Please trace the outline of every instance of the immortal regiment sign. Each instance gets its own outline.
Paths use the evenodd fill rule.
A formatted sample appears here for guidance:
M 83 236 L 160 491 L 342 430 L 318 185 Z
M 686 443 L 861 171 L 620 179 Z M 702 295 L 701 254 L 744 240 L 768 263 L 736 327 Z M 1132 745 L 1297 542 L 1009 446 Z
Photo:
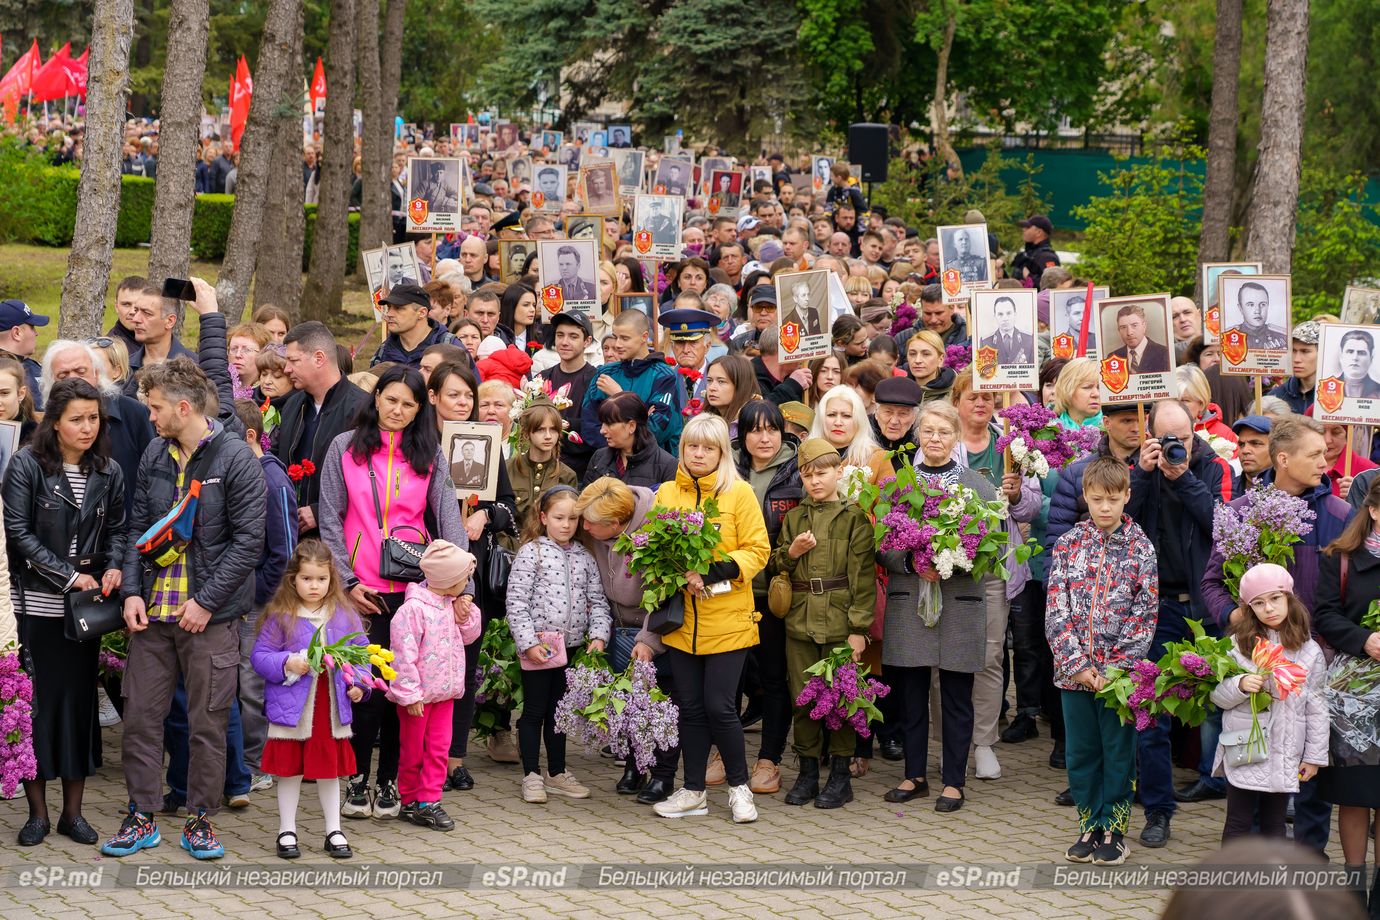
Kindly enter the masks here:
M 778 307 L 779 337 L 782 361 L 806 361 L 825 356 L 830 353 L 832 346 L 830 335 L 828 269 L 778 274 L 775 280 Z
M 681 195 L 641 195 L 636 198 L 633 209 L 632 234 L 633 247 L 639 259 L 676 261 L 682 257 L 682 216 L 686 201 Z
M 707 207 L 712 215 L 733 215 L 740 211 L 745 177 L 743 172 L 724 169 L 716 169 L 710 174 L 709 187 L 709 195 Z
M 1347 285 L 1344 293 L 1340 315 L 1342 322 L 1347 324 L 1370 325 L 1380 321 L 1380 290 Z
M 815 193 L 823 193 L 830 183 L 831 170 L 835 158 L 823 155 L 813 155 L 811 159 L 812 168 L 811 181 L 811 187 Z
M 1314 417 L 1322 423 L 1380 425 L 1380 367 L 1375 360 L 1377 344 L 1380 340 L 1380 326 L 1322 323 L 1318 351 L 1318 379 L 1315 397 Z
M 618 193 L 625 197 L 635 196 L 641 191 L 644 168 L 645 155 L 643 151 L 628 148 L 610 150 L 610 157 L 615 167 L 618 180 Z
M 973 291 L 989 288 L 992 282 L 988 232 L 986 223 L 950 226 L 941 226 L 937 228 L 940 245 L 940 278 L 946 303 L 957 303 L 968 299 Z
M 1108 287 L 1094 286 L 1092 290 L 1092 309 L 1088 309 L 1088 293 L 1086 288 L 1079 288 L 1050 291 L 1049 309 L 1051 341 L 1051 352 L 1054 358 L 1068 360 L 1078 355 L 1080 340 L 1086 339 L 1083 355 L 1096 360 L 1099 356 L 1096 324 L 1096 304 L 1110 296 Z M 1082 334 L 1086 322 L 1087 329 L 1086 337 Z
M 1223 329 L 1220 339 L 1223 374 L 1241 376 L 1291 373 L 1290 335 L 1291 321 L 1291 283 L 1289 275 L 1249 275 L 1225 274 L 1219 277 L 1219 314 Z
M 531 206 L 538 211 L 559 214 L 566 200 L 568 183 L 568 166 L 563 163 L 543 163 L 536 167 L 534 180 L 535 186 L 531 194 Z
M 414 242 L 362 251 L 362 256 L 366 274 L 366 282 L 370 291 L 376 322 L 382 320 L 380 301 L 389 289 L 399 284 L 420 284 L 421 273 Z
M 1221 314 L 1219 304 L 1219 279 L 1224 276 L 1261 274 L 1262 264 L 1258 262 L 1231 262 L 1229 263 L 1205 263 L 1201 264 L 1204 334 L 1204 345 L 1216 344 L 1219 340 L 1222 330 Z
M 500 254 L 499 271 L 500 275 L 499 280 L 504 283 L 512 283 L 521 279 L 524 273 L 523 269 L 529 256 L 536 251 L 536 242 L 529 240 L 503 240 L 499 242 Z
M 1173 378 L 1174 350 L 1168 346 L 1170 325 L 1170 294 L 1159 294 L 1109 298 L 1098 303 L 1098 335 L 1104 349 L 1109 349 L 1100 360 L 1101 400 L 1103 404 L 1150 401 L 1175 397 L 1178 392 Z
M 548 317 L 563 311 L 588 314 L 598 306 L 598 243 L 594 240 L 550 240 L 538 242 L 539 300 Z
M 588 213 L 609 216 L 616 216 L 621 213 L 619 201 L 619 186 L 614 164 L 610 161 L 604 161 L 599 163 L 582 167 L 579 174 L 580 196 Z
M 408 162 L 407 213 L 407 227 L 410 232 L 454 232 L 460 229 L 463 203 L 461 191 L 462 187 L 461 160 L 457 158 L 409 157 Z
M 1037 326 L 1037 292 L 1031 288 L 993 291 L 978 291 L 973 294 L 971 312 L 975 345 L 972 362 L 975 390 L 987 392 L 1037 390 L 1039 385 L 1036 344 Z

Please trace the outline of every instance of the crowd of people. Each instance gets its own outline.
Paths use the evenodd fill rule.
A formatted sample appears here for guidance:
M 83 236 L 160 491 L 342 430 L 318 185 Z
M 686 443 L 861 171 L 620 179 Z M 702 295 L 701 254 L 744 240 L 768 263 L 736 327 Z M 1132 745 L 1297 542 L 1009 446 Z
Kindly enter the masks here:
M 325 327 L 262 304 L 247 323 L 229 324 L 208 284 L 196 278 L 197 348 L 177 337 L 179 303 L 162 298 L 161 279 L 125 278 L 116 285 L 117 323 L 101 338 L 33 346 L 45 318 L 15 300 L 0 304 L 0 416 L 23 423 L 23 444 L 3 476 L 8 591 L 35 691 L 36 779 L 25 783 L 29 812 L 19 843 L 37 846 L 51 830 L 46 783 L 62 781 L 58 832 L 94 845 L 101 837 L 82 815 L 83 784 L 101 762 L 100 725 L 119 721 L 130 812 L 101 850 L 120 857 L 159 843 L 158 816 L 187 813 L 180 844 L 198 859 L 224 853 L 210 819 L 273 787 L 279 806 L 278 856 L 300 856 L 296 814 L 303 779 L 315 781 L 330 857 L 352 854 L 341 818 L 403 819 L 443 832 L 456 826 L 441 804 L 476 788 L 469 762 L 484 630 L 504 620 L 524 665 L 520 714 L 486 705 L 485 755 L 522 771 L 510 792 L 533 805 L 608 783 L 666 819 L 708 814 L 707 787 L 725 785 L 733 821 L 752 822 L 764 797 L 834 809 L 853 800 L 851 779 L 886 770 L 892 803 L 931 796 L 930 737 L 942 748 L 933 799 L 940 814 L 961 810 L 979 782 L 1002 777 L 1001 747 L 1049 737 L 1049 767 L 1066 771 L 1078 829 L 1067 858 L 1113 865 L 1125 861 L 1137 801 L 1142 846 L 1166 847 L 1181 805 L 1226 799 L 1224 836 L 1285 833 L 1321 853 L 1337 806 L 1344 861 L 1364 864 L 1380 792 L 1373 766 L 1329 758 L 1327 714 L 1317 701 L 1323 647 L 1380 660 L 1380 634 L 1361 625 L 1380 570 L 1380 479 L 1344 435 L 1311 419 L 1319 321 L 1293 326 L 1293 376 L 1275 383 L 1258 412 L 1202 341 L 1202 310 L 1188 297 L 1173 302 L 1179 399 L 1101 406 L 1095 360 L 1052 358 L 1041 334 L 1038 389 L 1015 397 L 1051 408 L 1065 427 L 1097 429 L 1097 449 L 1041 479 L 1011 472 L 999 449 L 998 401 L 950 351 L 970 344 L 966 306 L 944 301 L 935 238 L 863 202 L 844 168 L 826 190 L 802 190 L 778 154 L 737 215 L 714 215 L 688 202 L 681 259 L 656 266 L 635 257 L 624 219 L 606 222 L 596 311 L 550 313 L 539 305 L 533 261 L 501 283 L 498 240 L 561 238 L 564 221 L 527 208 L 530 189 L 489 152 L 471 157 L 476 193 L 458 233 L 418 239 L 427 283 L 390 286 L 380 304 L 387 332 L 367 367 Z M 1308 692 L 1269 720 L 1269 763 L 1223 766 L 1219 735 L 1239 729 L 1260 677 L 1223 684 L 1201 732 L 1160 721 L 1137 733 L 1092 696 L 1110 668 L 1157 656 L 1194 621 L 1231 639 L 1245 661 L 1256 636 L 1269 636 L 1309 670 Z M 880 485 L 904 464 L 1004 506 L 1013 544 L 1032 537 L 1043 549 L 1001 577 L 918 570 L 907 553 L 877 552 L 871 518 L 840 486 L 848 467 Z M 648 660 L 679 709 L 679 741 L 644 774 L 629 758 L 620 777 L 575 777 L 555 715 L 577 649 L 605 650 L 615 669 Z M 659 507 L 701 509 L 713 497 L 721 541 L 716 561 L 685 576 L 683 626 L 649 630 L 641 575 L 615 545 Z M 1301 498 L 1317 517 L 1290 565 L 1251 570 L 1232 597 L 1212 535 L 1214 509 L 1261 486 Z M 794 702 L 812 663 L 844 644 L 889 687 L 873 736 L 825 730 Z M 852 309 L 832 322 L 830 354 L 802 364 L 782 355 L 774 277 L 809 267 L 837 272 Z M 116 714 L 98 683 L 98 646 L 63 631 L 73 594 L 97 589 L 121 597 L 129 638 Z M 1021 252 L 990 251 L 995 285 L 1038 289 L 1045 334 L 1050 291 L 1088 284 L 1053 251 L 1047 217 L 1023 220 Z M 441 429 L 454 420 L 499 425 L 494 498 L 460 503 L 455 487 L 486 479 L 442 449 Z M 330 643 L 351 633 L 391 683 L 386 692 L 342 668 L 317 673 L 308 646 L 319 629 Z M 468 154 L 445 138 L 401 140 L 395 181 L 412 153 Z M 613 311 L 612 295 L 650 293 L 661 309 Z M 770 585 L 778 574 L 790 581 L 789 609 L 773 611 Z M 1192 763 L 1198 779 L 1176 789 L 1172 767 Z M 939 617 L 921 617 L 930 583 L 938 585 Z M 303 182 L 314 182 L 315 150 L 308 149 Z M 750 757 L 745 730 L 761 732 Z

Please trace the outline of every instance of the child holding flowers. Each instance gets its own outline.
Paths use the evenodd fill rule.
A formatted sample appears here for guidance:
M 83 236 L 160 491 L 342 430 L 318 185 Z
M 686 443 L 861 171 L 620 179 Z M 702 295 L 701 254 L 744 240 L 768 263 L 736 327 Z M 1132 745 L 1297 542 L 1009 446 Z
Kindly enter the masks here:
M 1066 732 L 1066 762 L 1071 794 L 1079 812 L 1080 836 L 1064 853 L 1069 861 L 1119 866 L 1130 853 L 1124 838 L 1128 829 L 1136 767 L 1136 731 L 1095 696 L 1106 683 L 1108 668 L 1127 668 L 1150 649 L 1158 617 L 1158 569 L 1154 547 L 1143 531 L 1123 511 L 1130 498 L 1130 474 L 1122 461 L 1110 456 L 1091 460 L 1083 475 L 1083 493 L 1090 515 L 1057 541 L 1048 570 L 1046 633 L 1053 655 L 1056 685 L 1060 687 Z
M 261 615 L 251 661 L 265 681 L 265 712 L 269 725 L 261 770 L 275 777 L 281 829 L 277 838 L 277 856 L 288 860 L 300 857 L 295 819 L 303 779 L 314 779 L 326 826 L 325 852 L 334 859 L 353 856 L 340 824 L 340 778 L 354 774 L 356 766 L 351 740 L 352 703 L 361 701 L 369 690 L 347 678 L 344 669 L 326 668 L 313 678 L 306 650 L 316 632 L 325 625 L 324 642 L 334 643 L 353 635 L 350 643 L 365 646 L 364 626 L 345 592 L 330 552 L 320 540 L 308 539 L 300 543 L 288 564 L 283 580 Z
M 1284 837 L 1287 800 L 1328 761 L 1329 717 L 1321 691 L 1327 668 L 1320 646 L 1310 638 L 1309 613 L 1293 591 L 1294 579 L 1284 567 L 1269 562 L 1252 567 L 1240 578 L 1240 602 L 1246 614 L 1231 623 L 1232 656 L 1248 673 L 1225 678 L 1212 693 L 1212 700 L 1223 712 L 1223 730 L 1215 755 L 1214 774 L 1227 777 L 1227 814 L 1222 836 L 1223 844 L 1232 838 L 1249 834 L 1257 819 L 1261 835 Z M 1266 692 L 1272 698 L 1263 713 L 1253 696 Z
M 407 585 L 406 598 L 391 621 L 390 632 L 396 675 L 386 696 L 398 706 L 400 726 L 399 788 L 402 804 L 400 817 L 417 825 L 441 831 L 454 830 L 454 822 L 440 806 L 452 733 L 453 700 L 463 696 L 466 672 L 465 645 L 479 636 L 481 616 L 472 601 L 475 557 L 447 540 L 435 540 L 429 544 L 418 563 L 426 581 Z
M 530 397 L 524 392 L 525 405 L 517 416 L 513 441 L 514 453 L 507 461 L 507 469 L 515 497 L 519 521 L 524 521 L 539 496 L 550 487 L 560 484 L 576 487 L 579 483 L 575 472 L 560 460 L 563 422 L 558 406 L 544 393 L 538 392 Z
M 590 791 L 567 771 L 565 761 L 566 738 L 556 727 L 556 708 L 566 689 L 567 662 L 587 639 L 592 650 L 604 651 L 613 624 L 595 560 L 575 538 L 579 525 L 575 489 L 561 484 L 545 491 L 525 525 L 520 547 L 514 559 L 507 588 L 508 624 L 522 662 L 523 711 L 518 723 L 519 749 L 523 766 L 522 797 L 528 803 L 546 803 L 548 792 L 573 798 L 588 798 Z M 544 734 L 549 772 L 539 772 L 540 746 Z

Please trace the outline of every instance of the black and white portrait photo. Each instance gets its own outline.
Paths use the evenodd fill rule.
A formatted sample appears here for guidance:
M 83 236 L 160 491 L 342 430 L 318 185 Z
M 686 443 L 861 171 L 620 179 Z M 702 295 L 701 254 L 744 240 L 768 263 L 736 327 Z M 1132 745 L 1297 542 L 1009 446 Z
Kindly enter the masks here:
M 830 336 L 828 269 L 778 274 L 775 279 L 777 298 L 780 341 L 780 358 L 781 362 L 809 360 L 827 355 L 831 347 Z
M 1223 373 L 1228 375 L 1289 374 L 1292 369 L 1290 338 L 1291 310 L 1291 276 L 1255 274 L 1251 275 L 1223 275 L 1219 277 L 1219 303 L 1223 330 L 1220 337 Z
M 598 241 L 591 240 L 546 240 L 538 242 L 538 255 L 540 299 L 552 314 L 563 311 L 588 313 L 598 307 Z M 559 292 L 559 298 L 547 296 Z
M 442 443 L 458 499 L 462 502 L 475 495 L 480 501 L 493 500 L 497 489 L 499 467 L 504 461 L 501 450 L 502 429 L 498 424 L 458 421 L 448 421 L 443 424 Z
M 414 232 L 453 232 L 460 228 L 462 201 L 461 159 L 457 158 L 431 158 L 413 157 L 408 159 L 407 216 L 408 230 Z
M 563 164 L 543 163 L 535 166 L 530 206 L 539 211 L 559 214 L 566 199 L 567 185 L 567 167 Z
M 567 239 L 576 240 L 598 240 L 604 219 L 602 215 L 592 214 L 571 214 L 564 217 L 564 222 Z
M 1256 275 L 1262 273 L 1262 262 L 1237 262 L 1235 263 L 1205 263 L 1201 265 L 1203 301 L 1204 345 L 1217 344 L 1225 327 L 1222 318 L 1219 303 L 1219 282 L 1224 276 L 1243 275 Z
M 942 273 L 949 269 L 957 269 L 964 288 L 970 290 L 986 287 L 991 284 L 991 270 L 988 235 L 986 223 L 938 227 Z
M 632 237 L 634 249 L 640 259 L 677 260 L 681 258 L 682 218 L 685 198 L 674 195 L 640 195 L 635 201 L 633 210 Z
M 1321 323 L 1318 347 L 1318 380 L 1316 385 L 1313 418 L 1324 423 L 1372 425 L 1380 424 L 1380 363 L 1377 359 L 1377 351 L 1380 347 L 1380 327 Z
M 1358 325 L 1372 325 L 1380 321 L 1380 290 L 1348 285 L 1344 292 L 1340 315 L 1342 323 Z
M 1078 349 L 1086 314 L 1088 321 L 1085 356 L 1095 359 L 1099 357 L 1097 330 L 1097 302 L 1110 296 L 1109 289 L 1105 287 L 1093 287 L 1093 308 L 1087 311 L 1088 292 L 1086 286 L 1067 289 L 1049 291 L 1049 308 L 1051 343 L 1051 351 L 1054 357 L 1067 360 L 1078 355 Z
M 609 126 L 608 133 L 608 146 L 612 148 L 627 148 L 631 146 L 631 129 L 630 125 L 616 125 Z
M 816 155 L 811 158 L 812 168 L 811 173 L 811 185 L 814 191 L 819 192 L 827 188 L 831 181 L 830 176 L 834 158 L 821 155 Z
M 659 161 L 653 182 L 653 186 L 660 194 L 686 196 L 690 190 L 693 174 L 693 166 L 689 161 L 675 158 L 664 157 Z
M 970 312 L 973 324 L 973 338 L 978 344 L 973 354 L 974 387 L 979 391 L 1027 390 L 1038 388 L 1038 375 L 1036 341 L 1037 325 L 1037 292 L 1031 288 L 973 292 Z
M 620 195 L 625 196 L 637 195 L 641 190 L 644 167 L 644 151 L 632 149 L 615 149 L 610 151 L 610 157 L 615 167 Z
M 569 170 L 577 170 L 579 166 L 581 158 L 581 148 L 576 145 L 563 145 L 558 148 L 556 158 L 556 162 L 564 166 Z
M 507 171 L 511 187 L 516 188 L 520 185 L 531 189 L 532 177 L 532 159 L 528 157 L 513 157 L 507 161 Z
M 582 168 L 579 173 L 580 189 L 587 213 L 611 216 L 620 214 L 618 189 L 614 165 L 610 160 L 598 164 Z
M 523 276 L 528 258 L 536 252 L 536 241 L 524 240 L 503 240 L 499 242 L 500 256 L 499 268 L 500 272 L 500 281 L 507 284 L 520 280 Z
M 1174 354 L 1170 345 L 1172 341 L 1169 296 L 1158 294 L 1149 296 L 1109 298 L 1097 303 L 1099 336 L 1103 353 L 1101 361 L 1102 399 L 1104 403 L 1171 398 L 1177 395 L 1177 388 L 1173 380 Z
M 408 242 L 388 247 L 362 251 L 362 255 L 368 284 L 376 310 L 376 319 L 381 321 L 382 316 L 377 307 L 379 299 L 391 288 L 400 284 L 420 284 L 420 269 L 414 243 Z

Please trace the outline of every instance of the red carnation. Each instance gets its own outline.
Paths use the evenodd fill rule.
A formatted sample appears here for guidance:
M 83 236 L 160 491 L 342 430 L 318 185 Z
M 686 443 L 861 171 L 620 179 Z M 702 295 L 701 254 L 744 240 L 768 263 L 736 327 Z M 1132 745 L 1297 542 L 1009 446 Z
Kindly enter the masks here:
M 702 375 L 699 371 L 693 368 L 683 367 L 677 369 L 680 374 L 692 382 L 696 382 L 701 379 Z
M 300 464 L 294 464 L 289 466 L 287 471 L 290 479 L 294 481 L 294 482 L 299 481 L 303 478 L 304 474 L 303 466 Z
M 309 476 L 314 475 L 317 471 L 314 462 L 309 459 L 304 459 L 301 463 L 301 468 L 304 475 Z
M 683 409 L 682 414 L 687 417 L 692 417 L 702 413 L 704 406 L 703 401 L 699 398 L 694 398 L 689 400 Z
M 677 362 L 675 358 L 671 355 L 667 355 L 665 358 L 666 363 L 671 366 L 675 366 Z

